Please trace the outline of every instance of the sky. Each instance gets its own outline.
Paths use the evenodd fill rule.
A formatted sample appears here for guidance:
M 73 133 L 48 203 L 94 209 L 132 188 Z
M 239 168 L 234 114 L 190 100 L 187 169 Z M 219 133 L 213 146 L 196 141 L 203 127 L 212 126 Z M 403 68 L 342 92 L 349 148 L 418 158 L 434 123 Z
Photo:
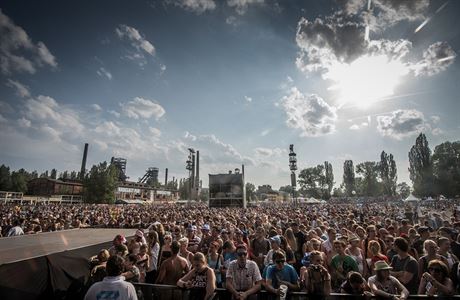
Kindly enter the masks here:
M 459 98 L 460 68 L 457 57 L 460 49 L 460 1 L 334 0 L 325 1 L 273 0 L 52 1 L 0 1 L 0 162 L 15 170 L 21 168 L 41 172 L 55 168 L 59 171 L 80 169 L 84 143 L 89 143 L 87 168 L 113 157 L 126 158 L 128 178 L 137 181 L 149 167 L 159 167 L 161 181 L 164 177 L 164 169 L 169 168 L 169 178 L 187 178 L 186 163 L 189 147 L 200 151 L 200 171 L 203 187 L 207 187 L 208 174 L 226 173 L 244 164 L 246 181 L 257 185 L 270 184 L 274 188 L 290 184 L 288 157 L 290 143 L 294 144 L 299 170 L 329 161 L 333 166 L 336 186 L 342 184 L 343 160 L 352 159 L 355 165 L 365 161 L 379 161 L 381 151 L 393 154 L 397 163 L 399 182 L 409 182 L 408 153 L 420 131 L 425 133 L 431 149 L 442 142 L 460 140 Z

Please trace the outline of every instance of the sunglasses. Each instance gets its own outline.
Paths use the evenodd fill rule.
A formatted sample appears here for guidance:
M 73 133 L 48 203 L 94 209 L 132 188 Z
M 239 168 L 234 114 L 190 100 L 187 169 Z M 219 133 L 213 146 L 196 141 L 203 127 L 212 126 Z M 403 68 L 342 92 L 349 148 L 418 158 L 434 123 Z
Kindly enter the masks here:
M 237 252 L 237 255 L 241 257 L 242 256 L 247 256 L 247 252 Z
M 284 263 L 285 263 L 285 260 L 276 260 L 275 263 L 279 264 Z

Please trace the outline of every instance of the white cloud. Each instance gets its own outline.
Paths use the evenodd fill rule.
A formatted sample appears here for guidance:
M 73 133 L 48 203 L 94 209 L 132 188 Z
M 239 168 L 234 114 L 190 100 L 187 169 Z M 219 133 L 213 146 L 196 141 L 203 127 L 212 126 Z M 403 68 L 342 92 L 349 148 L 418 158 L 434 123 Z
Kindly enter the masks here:
M 282 157 L 283 155 L 287 155 L 287 153 L 288 153 L 286 149 L 276 148 L 267 148 L 259 147 L 254 149 L 256 159 L 264 159 L 269 158 Z
M 264 2 L 264 0 L 227 0 L 227 5 L 230 7 L 235 8 L 236 12 L 241 15 L 245 14 L 247 12 L 248 6 L 256 4 L 263 4 Z
M 16 81 L 9 79 L 8 80 L 6 84 L 7 86 L 15 89 L 17 95 L 23 98 L 30 97 L 30 92 L 27 86 L 24 85 L 17 81 Z
M 267 136 L 270 132 L 272 130 L 269 129 L 265 129 L 267 130 L 263 130 L 260 135 L 263 136 Z
M 96 111 L 101 111 L 102 109 L 100 105 L 96 104 L 91 104 L 91 108 Z
M 112 74 L 104 68 L 102 67 L 100 68 L 96 72 L 100 77 L 104 77 L 104 75 L 107 79 L 111 80 L 112 78 Z
M 424 51 L 423 55 L 423 59 L 413 66 L 414 70 L 416 76 L 424 75 L 427 76 L 431 76 L 443 71 L 453 63 L 456 57 L 455 51 L 445 42 L 438 42 L 429 46 L 428 49 Z
M 151 100 L 146 99 L 139 97 L 135 97 L 134 99 L 126 103 L 121 104 L 123 113 L 130 118 L 139 119 L 139 118 L 148 119 L 153 117 L 157 120 L 161 118 L 165 113 L 164 108 L 160 105 Z
M 360 123 L 362 124 L 355 124 L 351 125 L 349 129 L 352 130 L 359 130 L 369 126 L 369 123 L 365 122 Z
M 431 126 L 426 120 L 423 113 L 414 109 L 409 110 L 397 110 L 393 112 L 389 115 L 377 116 L 377 128 L 381 135 L 391 137 L 400 140 L 406 137 L 410 136 L 415 135 L 423 131 L 431 130 Z
M 230 16 L 226 18 L 226 24 L 236 26 L 237 24 L 237 18 L 234 16 Z
M 155 54 L 155 47 L 147 40 L 140 34 L 138 30 L 132 27 L 122 24 L 121 24 L 115 30 L 117 34 L 120 39 L 126 39 L 130 41 L 132 46 L 138 50 L 142 50 L 148 54 L 154 56 Z
M 14 24 L 14 22 L 0 10 L 0 71 L 4 74 L 11 74 L 15 72 L 24 72 L 32 74 L 36 72 L 37 67 L 46 66 L 57 67 L 57 63 L 55 57 L 50 52 L 44 43 L 39 41 L 36 45 L 33 43 L 26 32 L 20 27 Z
M 159 129 L 153 127 L 149 127 L 149 131 L 152 135 L 155 138 L 157 138 L 161 137 L 162 133 Z
M 216 7 L 214 0 L 167 0 L 167 3 L 171 3 L 186 10 L 194 12 L 198 14 L 204 13 L 208 10 L 210 11 L 215 9 Z
M 184 138 L 187 139 L 191 140 L 192 141 L 196 141 L 197 139 L 197 137 L 189 132 L 187 130 L 184 135 Z
M 354 123 L 351 127 L 350 125 L 350 130 L 359 130 L 360 129 L 359 125 L 355 124 Z
M 336 112 L 336 108 L 328 105 L 323 99 L 316 95 L 309 95 L 307 96 L 301 93 L 295 86 L 291 91 L 290 95 L 283 97 L 282 101 L 282 105 L 287 115 L 286 123 L 288 127 L 301 130 L 301 136 L 318 136 L 333 133 L 335 130 L 335 124 L 337 117 Z
M 19 126 L 24 128 L 28 128 L 31 127 L 31 121 L 23 117 L 17 120 Z
M 248 102 L 252 102 L 252 97 L 246 96 L 244 96 L 245 100 Z
M 117 118 L 118 118 L 122 115 L 118 112 L 113 110 L 109 110 L 108 112 L 113 115 Z

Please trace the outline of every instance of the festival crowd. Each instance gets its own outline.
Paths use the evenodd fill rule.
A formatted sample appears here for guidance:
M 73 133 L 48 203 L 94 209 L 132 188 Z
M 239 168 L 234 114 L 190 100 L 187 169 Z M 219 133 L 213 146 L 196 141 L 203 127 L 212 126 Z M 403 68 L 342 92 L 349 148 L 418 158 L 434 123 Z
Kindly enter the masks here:
M 128 282 L 153 283 L 176 286 L 190 290 L 189 299 L 212 299 L 217 286 L 227 289 L 233 299 L 254 299 L 262 288 L 272 297 L 289 297 L 289 292 L 302 291 L 308 294 L 323 297 L 335 292 L 355 295 L 378 296 L 389 299 L 406 299 L 409 294 L 440 295 L 446 296 L 459 294 L 460 218 L 453 204 L 446 204 L 442 207 L 415 208 L 402 204 L 367 203 L 363 205 L 349 204 L 295 206 L 284 204 L 253 207 L 245 209 L 235 208 L 210 209 L 203 205 L 183 206 L 172 205 L 154 206 L 77 205 L 31 205 L 19 206 L 11 204 L 0 204 L 2 234 L 6 236 L 82 227 L 103 227 L 136 228 L 134 237 L 128 240 L 122 235 L 115 236 L 111 249 L 103 249 L 92 259 L 91 280 L 94 284 L 88 292 L 87 299 L 96 299 L 97 292 L 106 291 L 110 285 L 123 290 L 129 299 L 137 299 L 136 292 Z M 176 289 L 156 295 L 163 299 L 175 299 Z

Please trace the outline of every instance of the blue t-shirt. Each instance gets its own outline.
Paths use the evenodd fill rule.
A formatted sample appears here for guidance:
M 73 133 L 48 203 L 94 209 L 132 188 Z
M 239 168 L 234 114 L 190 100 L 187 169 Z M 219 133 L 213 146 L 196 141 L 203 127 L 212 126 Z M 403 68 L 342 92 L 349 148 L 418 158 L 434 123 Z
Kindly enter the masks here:
M 279 270 L 277 269 L 275 265 L 268 266 L 266 278 L 268 281 L 268 279 L 272 280 L 272 285 L 275 289 L 279 288 L 279 281 L 286 281 L 295 284 L 297 283 L 299 278 L 297 273 L 294 268 L 290 265 L 285 263 L 283 269 Z

